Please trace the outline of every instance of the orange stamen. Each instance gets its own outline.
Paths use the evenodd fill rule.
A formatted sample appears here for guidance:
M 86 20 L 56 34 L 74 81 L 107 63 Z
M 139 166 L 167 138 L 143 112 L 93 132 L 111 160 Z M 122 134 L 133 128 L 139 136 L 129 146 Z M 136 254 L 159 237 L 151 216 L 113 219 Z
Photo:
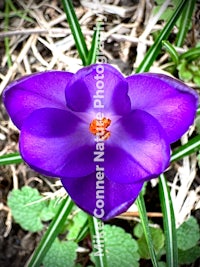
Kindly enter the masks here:
M 109 132 L 106 128 L 111 124 L 111 120 L 104 117 L 102 120 L 100 120 L 94 119 L 90 124 L 90 125 L 89 129 L 91 133 L 95 135 L 100 137 L 101 140 L 107 140 L 110 136 L 110 130 Z

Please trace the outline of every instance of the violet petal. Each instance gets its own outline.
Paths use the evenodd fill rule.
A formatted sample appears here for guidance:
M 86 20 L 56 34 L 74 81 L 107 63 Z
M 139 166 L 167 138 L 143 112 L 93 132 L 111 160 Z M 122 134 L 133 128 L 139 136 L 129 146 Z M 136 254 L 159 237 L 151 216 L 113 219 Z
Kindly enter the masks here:
M 40 173 L 54 177 L 77 177 L 87 175 L 95 170 L 95 166 L 93 160 L 94 142 L 88 129 L 85 129 L 89 126 L 86 124 L 73 114 L 67 111 L 50 108 L 42 108 L 44 109 L 34 110 L 24 122 L 22 126 L 19 143 L 20 145 L 20 151 L 23 158 L 31 167 Z
M 144 111 L 136 110 L 123 117 L 110 128 L 111 136 L 105 143 L 105 158 L 104 163 L 106 176 L 112 181 L 122 183 L 132 183 L 146 180 L 157 177 L 157 176 L 164 171 L 169 164 L 170 152 L 170 147 L 163 129 L 154 117 Z
M 90 214 L 103 220 L 108 220 L 126 211 L 135 200 L 139 194 L 142 188 L 143 183 L 126 184 L 119 184 L 107 179 L 106 177 L 100 180 L 100 173 L 97 180 L 96 177 L 98 172 L 95 172 L 85 177 L 75 178 L 62 178 L 61 180 L 63 185 L 71 197 L 75 202 L 78 206 Z M 101 208 L 99 208 L 101 204 L 105 205 Z M 103 176 L 103 172 L 101 172 L 102 178 Z M 97 201 L 99 201 L 99 206 Z M 97 182 L 102 181 L 99 183 Z
M 128 96 L 128 85 L 125 78 L 123 77 L 121 73 L 111 66 L 106 64 L 102 65 L 98 64 L 95 64 L 84 68 L 78 71 L 73 77 L 68 85 L 66 89 L 66 99 L 68 107 L 72 110 L 78 112 L 82 112 L 93 113 L 99 109 L 104 109 L 107 114 L 122 115 L 128 113 L 131 109 L 131 105 L 130 100 Z
M 30 75 L 13 82 L 4 90 L 3 95 L 3 100 L 6 108 L 12 120 L 16 126 L 20 129 L 25 119 L 35 110 L 40 108 L 49 107 L 64 109 L 67 109 L 66 105 L 65 96 L 65 89 L 68 82 L 72 77 L 73 75 L 72 73 L 60 71 L 48 71 Z
M 167 136 L 170 143 L 174 142 L 180 138 L 188 129 L 194 120 L 198 103 L 198 97 L 197 93 L 181 82 L 170 77 L 163 75 L 159 74 L 143 73 L 144 74 L 139 74 L 128 77 L 127 80 L 129 84 L 129 95 L 131 99 L 132 109 L 140 109 L 145 111 L 149 113 L 157 119 L 162 126 L 166 132 Z

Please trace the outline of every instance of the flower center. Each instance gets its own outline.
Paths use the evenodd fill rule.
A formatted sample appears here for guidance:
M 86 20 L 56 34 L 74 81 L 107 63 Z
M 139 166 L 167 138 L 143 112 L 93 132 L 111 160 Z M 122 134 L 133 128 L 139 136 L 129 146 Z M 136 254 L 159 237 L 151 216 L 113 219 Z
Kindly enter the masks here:
M 100 120 L 94 119 L 90 124 L 89 129 L 91 133 L 97 136 L 102 140 L 107 140 L 110 136 L 110 130 L 109 132 L 106 128 L 111 124 L 111 120 L 104 117 L 102 120 Z

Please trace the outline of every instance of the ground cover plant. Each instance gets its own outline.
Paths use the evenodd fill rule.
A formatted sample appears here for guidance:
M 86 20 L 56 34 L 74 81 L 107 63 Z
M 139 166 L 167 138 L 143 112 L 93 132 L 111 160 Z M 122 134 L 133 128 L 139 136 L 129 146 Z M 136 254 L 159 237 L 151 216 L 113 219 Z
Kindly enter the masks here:
M 198 266 L 200 253 L 199 238 L 199 150 L 200 144 L 199 127 L 199 106 L 198 102 L 200 69 L 199 60 L 200 56 L 199 1 L 105 1 L 101 2 L 91 1 L 16 1 L 8 0 L 1 4 L 1 14 L 0 50 L 1 56 L 0 89 L 2 96 L 0 130 L 0 166 L 1 188 L 0 211 L 1 217 L 0 262 L 2 266 L 172 266 Z M 110 149 L 109 156 L 105 161 L 106 182 L 105 196 L 100 194 L 97 203 L 91 192 L 96 190 L 95 183 L 90 182 L 93 176 L 89 174 L 93 167 L 89 153 L 76 162 L 76 153 L 66 155 L 64 168 L 60 168 L 64 154 L 71 151 L 71 142 L 75 142 L 73 149 L 77 148 L 80 138 L 87 139 L 82 124 L 78 124 L 82 132 L 74 138 L 75 124 L 70 124 L 74 130 L 71 141 L 67 143 L 58 141 L 55 137 L 55 129 L 62 129 L 59 134 L 68 131 L 65 120 L 78 122 L 73 116 L 62 112 L 53 113 L 58 104 L 54 99 L 61 99 L 55 88 L 64 88 L 63 81 L 71 79 L 66 91 L 67 106 L 72 112 L 94 112 L 89 105 L 87 85 L 93 88 L 92 75 L 97 62 L 100 66 L 97 80 L 100 81 L 102 66 L 109 77 L 106 87 L 114 88 L 112 94 L 106 95 L 105 107 L 111 115 L 95 119 L 86 115 L 88 126 L 87 135 L 98 137 L 97 121 L 103 124 L 103 134 L 99 143 L 109 144 L 115 130 L 123 134 Z M 117 146 L 120 142 L 123 150 L 127 132 L 130 139 L 130 121 L 135 123 L 135 144 L 132 140 L 127 143 L 130 151 L 137 149 L 132 155 L 137 164 L 130 165 L 126 154 L 107 165 L 106 164 L 113 155 L 119 155 Z M 49 118 L 55 118 L 53 142 L 45 141 L 50 137 L 45 134 L 45 140 L 34 137 L 34 129 L 43 136 Z M 41 98 L 45 93 L 47 98 L 52 97 L 54 107 L 48 113 L 36 111 L 33 115 L 29 115 L 44 102 Z M 173 96 L 173 101 L 166 97 L 165 109 L 160 104 L 159 89 L 164 86 Z M 31 87 L 37 92 L 37 100 L 30 102 L 32 95 L 25 91 Z M 101 95 L 97 95 L 96 104 L 99 112 Z M 8 83 L 22 77 L 27 77 L 11 84 L 5 89 Z M 93 207 L 96 202 L 99 210 L 93 214 Z M 115 118 L 123 115 L 122 119 L 113 125 Z M 106 211 L 102 216 L 98 213 L 102 209 L 102 204 Z M 130 114 L 130 103 L 134 110 L 141 110 Z M 147 129 L 139 146 L 143 133 L 140 128 Z M 82 178 L 76 183 L 72 180 L 78 176 Z M 185 85 L 168 77 L 180 79 Z M 44 73 L 48 74 L 30 76 L 34 73 Z M 117 89 L 121 94 L 117 97 L 114 93 Z M 157 74 L 140 74 L 145 72 L 152 72 Z M 88 146 L 84 153 L 91 151 Z M 129 88 L 129 93 L 127 98 L 127 83 Z M 139 91 L 134 95 L 135 87 Z M 73 157 L 73 161 L 65 162 Z M 52 179 L 48 176 L 60 177 Z M 62 143 L 68 148 L 63 149 Z M 41 160 L 40 155 L 46 155 Z

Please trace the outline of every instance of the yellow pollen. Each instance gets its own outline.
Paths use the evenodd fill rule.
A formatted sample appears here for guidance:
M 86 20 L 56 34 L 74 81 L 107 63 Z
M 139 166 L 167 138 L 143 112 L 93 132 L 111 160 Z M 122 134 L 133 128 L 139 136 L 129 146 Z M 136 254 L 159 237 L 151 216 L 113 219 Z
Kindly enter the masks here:
M 111 120 L 104 117 L 102 120 L 100 120 L 94 119 L 90 124 L 89 129 L 91 133 L 97 136 L 102 140 L 107 140 L 110 136 L 110 130 L 109 132 L 106 128 L 111 124 Z

